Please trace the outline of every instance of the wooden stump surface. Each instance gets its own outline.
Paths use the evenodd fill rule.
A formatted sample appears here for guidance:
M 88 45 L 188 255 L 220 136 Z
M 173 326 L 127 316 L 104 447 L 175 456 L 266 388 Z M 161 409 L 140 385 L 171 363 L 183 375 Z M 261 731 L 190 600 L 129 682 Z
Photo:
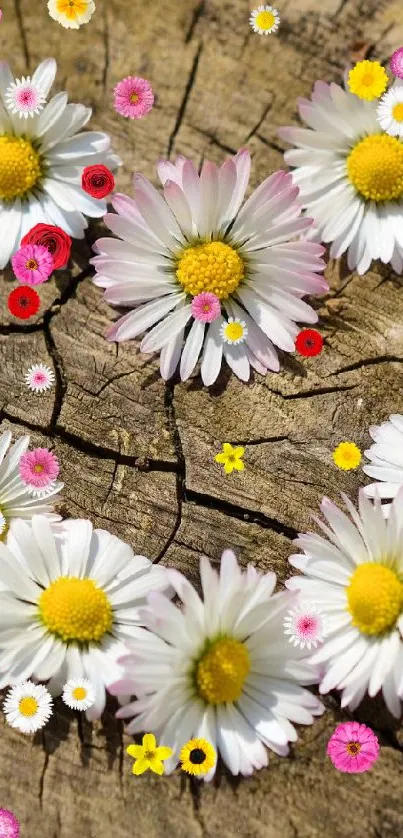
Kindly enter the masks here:
M 316 302 L 326 349 L 316 358 L 285 357 L 282 372 L 242 384 L 224 369 L 216 385 L 207 391 L 197 376 L 189 382 L 164 384 L 159 375 L 157 358 L 139 355 L 137 341 L 117 346 L 104 340 L 104 332 L 116 315 L 90 280 L 90 245 L 103 227 L 91 226 L 87 241 L 75 244 L 72 272 L 61 272 L 41 289 L 42 312 L 25 326 L 10 318 L 6 306 L 11 274 L 1 277 L 0 324 L 0 428 L 31 433 L 34 444 L 48 445 L 60 458 L 65 484 L 63 514 L 90 518 L 95 525 L 107 528 L 156 561 L 179 568 L 196 582 L 201 552 L 217 562 L 224 547 L 233 544 L 243 564 L 250 561 L 284 579 L 291 575 L 287 563 L 293 536 L 308 527 L 324 493 L 335 499 L 344 490 L 355 500 L 359 486 L 367 481 L 362 472 L 342 473 L 332 465 L 331 452 L 341 440 L 353 440 L 364 450 L 370 443 L 368 427 L 403 407 L 403 281 L 380 264 L 362 278 L 348 271 L 345 261 L 328 264 L 331 293 Z M 296 98 L 309 95 L 316 78 L 340 82 L 347 64 L 366 54 L 384 61 L 403 40 L 402 0 L 278 0 L 283 23 L 277 36 L 261 39 L 248 28 L 248 0 L 99 0 L 91 23 L 77 32 L 67 32 L 48 17 L 45 0 L 4 0 L 0 37 L 1 53 L 18 76 L 33 70 L 42 59 L 53 54 L 59 61 L 56 89 L 67 89 L 71 99 L 93 107 L 92 127 L 107 130 L 125 163 L 116 180 L 119 191 L 131 191 L 131 173 L 138 170 L 156 182 L 155 165 L 158 158 L 183 153 L 199 164 L 205 156 L 218 163 L 245 144 L 252 153 L 252 187 L 284 163 L 277 127 L 296 122 Z M 32 740 L 4 725 L 0 739 L 0 806 L 14 810 L 22 825 L 21 838 L 130 838 L 395 838 L 403 833 L 403 735 L 380 701 L 365 702 L 354 717 L 373 726 L 382 742 L 381 758 L 368 774 L 353 776 L 337 774 L 324 752 L 335 723 L 347 719 L 330 695 L 325 716 L 310 728 L 300 728 L 300 738 L 288 759 L 271 755 L 269 768 L 244 781 L 233 780 L 223 770 L 215 783 L 203 788 L 182 778 L 132 777 L 122 726 L 115 721 L 113 701 L 101 722 L 92 726 L 59 704 L 50 724 Z M 157 95 L 154 109 L 144 120 L 132 123 L 116 115 L 112 105 L 112 86 L 129 73 L 149 78 Z M 225 440 L 245 444 L 245 473 L 227 477 L 213 459 Z M 56 385 L 49 393 L 34 397 L 23 382 L 29 364 L 41 361 L 55 369 Z

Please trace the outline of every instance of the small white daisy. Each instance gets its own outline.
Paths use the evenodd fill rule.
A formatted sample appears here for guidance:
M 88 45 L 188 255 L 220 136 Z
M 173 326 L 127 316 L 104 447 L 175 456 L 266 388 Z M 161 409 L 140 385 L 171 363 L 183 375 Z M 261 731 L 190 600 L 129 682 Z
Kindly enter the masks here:
M 65 684 L 62 695 L 62 699 L 65 704 L 72 709 L 85 711 L 90 708 L 95 702 L 95 693 L 90 681 L 84 678 L 79 679 L 71 679 Z
M 280 16 L 277 10 L 269 5 L 262 5 L 252 11 L 250 17 L 250 25 L 255 32 L 261 35 L 266 35 L 274 33 L 278 30 L 280 22 Z
M 7 108 L 11 113 L 17 114 L 21 118 L 27 119 L 41 112 L 46 102 L 46 97 L 40 85 L 33 82 L 30 77 L 22 77 L 9 85 L 5 93 L 5 100 Z
M 220 335 L 223 341 L 231 345 L 236 345 L 244 342 L 248 334 L 248 330 L 244 321 L 237 317 L 235 318 L 229 316 L 228 321 L 223 321 L 220 328 Z
M 394 86 L 386 93 L 382 97 L 377 109 L 377 118 L 380 125 L 387 134 L 394 136 L 403 137 L 403 86 Z
M 39 363 L 31 366 L 26 374 L 25 379 L 26 384 L 32 391 L 37 393 L 46 391 L 52 387 L 55 381 L 55 376 L 50 367 L 42 363 Z
M 323 616 L 321 610 L 313 603 L 306 601 L 298 601 L 294 608 L 289 610 L 284 620 L 284 633 L 289 636 L 289 642 L 293 645 L 302 649 L 306 647 L 309 651 L 311 647 L 315 648 L 322 642 L 325 633 Z
M 371 462 L 363 466 L 364 473 L 378 481 L 368 485 L 363 490 L 368 497 L 377 497 L 391 501 L 403 485 L 403 414 L 392 414 L 387 421 L 370 428 L 369 432 L 375 443 L 363 453 Z M 390 503 L 386 503 L 381 506 L 384 514 L 387 518 L 391 507 Z
M 11 688 L 4 702 L 3 708 L 6 719 L 10 726 L 18 729 L 22 732 L 27 734 L 35 732 L 44 726 L 52 714 L 53 701 L 51 696 L 47 689 L 41 684 L 36 684 L 28 680 Z

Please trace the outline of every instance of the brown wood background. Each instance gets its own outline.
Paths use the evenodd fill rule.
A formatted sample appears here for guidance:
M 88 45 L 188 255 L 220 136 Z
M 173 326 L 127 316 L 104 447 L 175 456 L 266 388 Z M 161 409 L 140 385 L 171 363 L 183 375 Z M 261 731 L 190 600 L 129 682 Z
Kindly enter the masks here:
M 344 262 L 328 265 L 331 294 L 317 303 L 326 350 L 314 360 L 287 356 L 281 373 L 255 377 L 247 387 L 225 371 L 210 392 L 195 378 L 186 384 L 162 383 L 156 359 L 140 356 L 136 344 L 110 345 L 103 334 L 115 316 L 91 281 L 88 260 L 97 229 L 92 226 L 87 241 L 75 247 L 73 272 L 59 274 L 41 290 L 42 312 L 26 326 L 9 318 L 6 306 L 10 275 L 0 278 L 0 421 L 18 434 L 30 430 L 34 444 L 50 445 L 62 462 L 65 515 L 90 517 L 94 524 L 109 529 L 153 559 L 181 569 L 195 580 L 201 551 L 217 562 L 223 548 L 232 543 L 242 560 L 276 572 L 285 580 L 292 537 L 307 526 L 324 492 L 335 500 L 342 489 L 354 499 L 364 475 L 337 471 L 330 456 L 338 441 L 352 439 L 363 449 L 369 445 L 368 426 L 403 408 L 403 280 L 378 264 L 363 278 L 349 272 Z M 60 63 L 56 86 L 94 109 L 92 125 L 110 132 L 125 165 L 118 176 L 118 189 L 130 190 L 131 173 L 136 169 L 155 180 L 155 161 L 161 156 L 186 153 L 198 164 L 206 155 L 218 163 L 246 143 L 253 156 L 252 186 L 284 163 L 276 128 L 296 121 L 295 98 L 308 95 L 316 78 L 339 81 L 347 64 L 367 51 L 384 61 L 403 40 L 402 0 L 278 0 L 283 23 L 277 36 L 261 39 L 248 28 L 249 0 L 98 0 L 93 21 L 78 32 L 67 32 L 48 17 L 45 0 L 3 0 L 3 20 L 0 25 L 1 57 L 10 61 L 16 74 L 31 72 L 40 60 L 54 54 Z M 0 738 L 0 806 L 12 809 L 22 823 L 22 838 L 165 838 L 395 838 L 403 833 L 401 731 L 379 702 L 366 703 L 354 716 L 376 728 L 383 745 L 380 759 L 369 774 L 353 776 L 338 775 L 325 755 L 326 743 L 336 723 L 345 718 L 330 695 L 326 717 L 304 730 L 289 760 L 271 756 L 269 768 L 248 780 L 233 780 L 224 773 L 209 788 L 193 785 L 183 778 L 132 777 L 122 728 L 113 718 L 114 703 L 101 723 L 91 726 L 60 705 L 46 730 L 30 739 L 4 726 Z M 112 105 L 112 87 L 128 73 L 148 77 L 156 93 L 156 107 L 143 121 L 132 123 L 115 115 Z M 246 445 L 245 474 L 226 477 L 213 458 L 225 440 Z M 40 361 L 50 364 L 56 372 L 56 388 L 35 398 L 23 384 L 27 366 Z

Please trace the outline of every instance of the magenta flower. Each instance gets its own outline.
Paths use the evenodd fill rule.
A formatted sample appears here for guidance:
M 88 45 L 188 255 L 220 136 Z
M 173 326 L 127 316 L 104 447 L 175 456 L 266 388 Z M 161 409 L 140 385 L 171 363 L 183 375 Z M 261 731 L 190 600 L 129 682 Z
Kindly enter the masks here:
M 399 47 L 392 55 L 390 61 L 390 68 L 393 74 L 398 78 L 403 79 L 403 47 Z
M 21 457 L 19 464 L 19 471 L 21 479 L 25 485 L 31 489 L 43 491 L 52 487 L 54 482 L 58 476 L 60 468 L 59 463 L 55 455 L 46 448 L 38 448 L 27 452 Z
M 0 838 L 19 838 L 20 834 L 19 823 L 17 819 L 11 811 L 4 809 L 0 808 Z
M 128 76 L 117 84 L 114 90 L 114 106 L 116 111 L 123 116 L 132 119 L 139 119 L 143 117 L 152 109 L 154 101 L 154 96 L 152 88 L 149 82 L 144 78 Z
M 220 316 L 221 310 L 220 300 L 214 293 L 208 292 L 202 292 L 194 297 L 191 304 L 191 312 L 194 318 L 195 319 L 204 323 L 210 323 L 215 320 Z
M 357 722 L 349 722 L 338 725 L 328 743 L 327 749 L 327 753 L 337 770 L 347 773 L 362 773 L 368 771 L 379 756 L 379 744 L 377 738 L 371 729 L 364 725 Z
M 46 281 L 53 271 L 54 264 L 52 255 L 47 248 L 41 245 L 29 244 L 21 246 L 12 258 L 12 266 L 17 279 L 24 284 L 29 285 L 37 285 Z

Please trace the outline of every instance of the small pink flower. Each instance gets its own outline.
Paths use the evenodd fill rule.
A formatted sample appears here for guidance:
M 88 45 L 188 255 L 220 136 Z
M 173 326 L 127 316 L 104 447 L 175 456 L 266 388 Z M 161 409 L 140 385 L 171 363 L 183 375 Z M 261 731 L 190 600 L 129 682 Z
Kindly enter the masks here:
M 214 293 L 208 292 L 202 292 L 193 298 L 191 305 L 191 310 L 192 314 L 195 319 L 205 323 L 210 323 L 219 317 L 221 312 L 221 307 L 219 299 Z
M 399 47 L 392 55 L 390 61 L 390 68 L 393 74 L 398 78 L 403 79 L 403 47 Z
M 154 96 L 152 88 L 148 81 L 142 78 L 129 76 L 117 84 L 114 90 L 114 106 L 116 111 L 123 116 L 132 119 L 138 119 L 143 117 L 152 109 L 154 101 Z
M 19 838 L 20 834 L 19 823 L 17 819 L 11 811 L 1 808 L 0 809 L 0 838 Z
M 55 481 L 59 473 L 59 463 L 55 455 L 46 448 L 38 448 L 27 452 L 21 457 L 19 464 L 19 470 L 21 479 L 26 486 L 32 489 L 48 489 Z
M 29 77 L 17 80 L 10 85 L 6 90 L 5 95 L 6 104 L 8 109 L 11 113 L 16 113 L 21 118 L 34 117 L 35 114 L 39 114 L 43 109 L 46 98 L 40 86 L 36 84 Z
M 327 753 L 337 770 L 347 773 L 363 773 L 370 769 L 379 756 L 379 743 L 377 738 L 371 729 L 364 725 L 357 722 L 349 722 L 338 725 L 328 743 L 327 749 Z
M 288 641 L 296 647 L 312 649 L 311 647 L 315 648 L 323 641 L 324 631 L 324 624 L 323 617 L 317 606 L 307 602 L 299 602 L 293 609 L 288 611 L 284 621 L 284 633 L 290 636 Z
M 29 244 L 21 246 L 12 258 L 12 267 L 17 278 L 23 283 L 27 285 L 37 285 L 46 281 L 53 271 L 54 264 L 52 255 L 47 248 L 41 245 Z
M 31 365 L 25 376 L 25 382 L 30 389 L 34 392 L 43 392 L 51 388 L 55 381 L 55 376 L 53 371 L 46 365 L 42 363 Z

